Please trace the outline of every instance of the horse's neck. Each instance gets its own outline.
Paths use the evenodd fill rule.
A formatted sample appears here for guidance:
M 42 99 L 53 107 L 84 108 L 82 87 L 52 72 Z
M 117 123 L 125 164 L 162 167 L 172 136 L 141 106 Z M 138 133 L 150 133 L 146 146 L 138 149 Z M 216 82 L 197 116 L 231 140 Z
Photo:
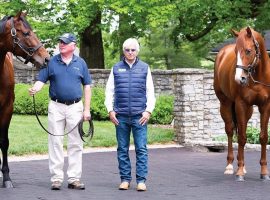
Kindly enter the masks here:
M 2 69 L 5 61 L 6 53 L 0 53 L 0 68 Z
M 13 85 L 14 85 L 14 70 L 13 66 L 12 57 L 9 57 L 10 55 L 5 54 L 0 54 L 0 88 L 2 88 L 4 86 L 9 87 Z M 11 55 L 12 56 L 12 53 Z
M 270 80 L 270 60 L 268 55 L 267 52 L 264 52 L 261 56 L 259 64 L 258 69 L 256 69 L 258 77 L 263 77 Z
M 13 50 L 13 41 L 10 39 L 8 34 L 0 34 L 0 54 L 6 54 L 8 52 L 12 52 Z

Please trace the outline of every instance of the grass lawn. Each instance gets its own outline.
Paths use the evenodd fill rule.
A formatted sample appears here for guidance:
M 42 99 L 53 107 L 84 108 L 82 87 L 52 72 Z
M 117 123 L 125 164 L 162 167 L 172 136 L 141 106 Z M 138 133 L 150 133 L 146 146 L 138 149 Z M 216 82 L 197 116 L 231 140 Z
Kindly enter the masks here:
M 14 155 L 41 154 L 46 154 L 48 150 L 47 145 L 47 134 L 41 127 L 36 119 L 34 115 L 13 115 L 10 126 L 9 131 L 9 141 L 10 139 L 9 154 Z M 90 141 L 86 141 L 84 144 L 85 147 L 111 147 L 116 146 L 115 129 L 114 125 L 109 121 L 94 121 L 94 138 Z M 162 128 L 158 126 L 148 125 L 148 144 L 164 144 L 173 142 L 174 136 L 174 130 L 169 128 Z M 40 116 L 40 119 L 43 125 L 47 128 L 47 116 Z M 87 124 L 89 123 L 85 123 L 85 130 L 88 130 Z M 66 141 L 66 135 L 65 138 Z M 132 141 L 132 135 L 131 138 Z

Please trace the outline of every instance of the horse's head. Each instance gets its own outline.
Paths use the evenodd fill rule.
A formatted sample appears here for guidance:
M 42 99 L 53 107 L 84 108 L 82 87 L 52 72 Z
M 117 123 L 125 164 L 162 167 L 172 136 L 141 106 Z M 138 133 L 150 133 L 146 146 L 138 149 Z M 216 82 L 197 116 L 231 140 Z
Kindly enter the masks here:
M 25 18 L 27 13 L 19 12 L 16 16 L 12 17 L 7 17 L 4 28 L 2 28 L 3 38 L 4 36 L 5 45 L 0 40 L 0 49 L 2 45 L 7 51 L 12 52 L 15 56 L 19 56 L 24 58 L 26 63 L 30 61 L 32 63 L 38 68 L 43 67 L 41 66 L 46 66 L 48 62 L 50 57 L 48 53 L 36 35 L 33 31 L 30 25 Z M 1 28 L 0 30 L 0 37 L 1 35 Z
M 235 80 L 238 84 L 245 85 L 248 83 L 248 76 L 255 72 L 255 68 L 258 63 L 260 56 L 260 51 L 259 44 L 256 38 L 255 37 L 255 31 L 249 27 L 243 29 L 238 32 L 234 30 L 232 30 L 233 34 L 237 37 L 236 42 L 235 52 L 237 57 L 236 71 L 235 76 Z M 256 35 L 260 34 L 256 32 Z

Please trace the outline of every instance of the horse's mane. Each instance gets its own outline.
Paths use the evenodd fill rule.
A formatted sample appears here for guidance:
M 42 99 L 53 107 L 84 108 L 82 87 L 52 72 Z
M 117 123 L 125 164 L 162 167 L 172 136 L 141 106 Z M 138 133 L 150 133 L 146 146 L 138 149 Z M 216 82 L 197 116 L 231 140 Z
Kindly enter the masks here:
M 3 17 L 0 21 L 0 33 L 6 32 L 5 31 L 6 22 L 12 17 L 15 17 L 13 16 L 7 16 Z M 26 19 L 24 18 L 26 17 L 20 16 L 20 18 L 22 21 L 25 27 L 30 29 L 31 31 L 32 29 L 30 25 Z
M 265 40 L 264 36 L 259 32 L 253 30 L 253 32 L 252 33 L 255 38 L 259 44 L 260 50 L 261 52 L 265 52 L 266 51 Z
M 7 16 L 3 17 L 0 21 L 0 33 L 1 33 L 5 32 L 5 28 L 6 22 L 12 17 L 10 16 Z
M 30 25 L 27 20 L 26 20 L 24 16 L 21 16 L 20 18 L 22 21 L 25 27 L 30 29 L 31 31 L 32 29 Z

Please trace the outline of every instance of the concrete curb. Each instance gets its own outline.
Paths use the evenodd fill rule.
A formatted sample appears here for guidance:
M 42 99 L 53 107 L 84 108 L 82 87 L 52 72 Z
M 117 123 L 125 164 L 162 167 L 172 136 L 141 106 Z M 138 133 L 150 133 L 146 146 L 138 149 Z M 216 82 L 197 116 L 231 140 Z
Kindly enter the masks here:
M 34 160 L 43 160 L 48 159 L 48 155 L 46 154 L 44 155 L 33 155 L 15 156 L 9 156 L 9 162 L 18 162 Z M 116 151 L 116 147 L 104 148 L 106 147 L 98 148 L 93 148 L 89 147 L 91 148 L 85 148 L 83 154 L 92 153 L 105 152 L 109 152 Z M 184 147 L 184 146 L 177 144 L 157 144 L 153 145 L 148 145 L 148 149 L 166 148 L 179 148 Z M 131 145 L 130 148 L 130 150 L 134 150 L 135 149 L 133 145 Z M 67 156 L 66 153 L 65 151 L 65 156 Z

